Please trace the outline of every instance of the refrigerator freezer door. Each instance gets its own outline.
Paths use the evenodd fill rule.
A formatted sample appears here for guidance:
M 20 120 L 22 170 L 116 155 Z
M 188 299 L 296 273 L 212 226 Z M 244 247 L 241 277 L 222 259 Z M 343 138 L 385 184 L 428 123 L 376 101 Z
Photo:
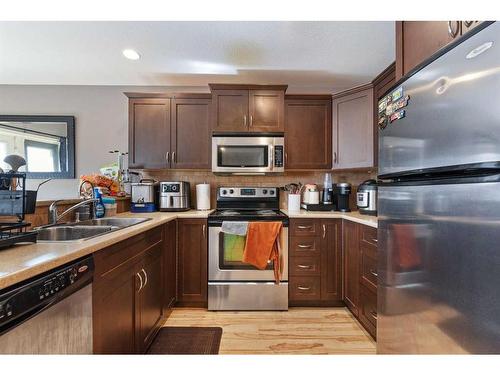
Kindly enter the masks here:
M 405 117 L 388 124 L 386 128 L 379 131 L 379 175 L 400 174 L 411 171 L 457 165 L 500 161 L 500 109 L 499 105 L 500 85 L 500 23 L 495 22 L 463 42 L 416 73 L 403 83 L 404 96 L 409 95 L 408 105 L 404 107 Z M 473 58 L 466 58 L 477 47 L 485 51 Z
M 500 353 L 500 294 L 498 290 L 500 283 L 500 183 L 489 183 L 412 186 L 402 186 L 392 185 L 379 187 L 379 225 L 378 240 L 379 246 L 377 347 L 378 353 L 425 353 L 429 354 L 448 353 Z

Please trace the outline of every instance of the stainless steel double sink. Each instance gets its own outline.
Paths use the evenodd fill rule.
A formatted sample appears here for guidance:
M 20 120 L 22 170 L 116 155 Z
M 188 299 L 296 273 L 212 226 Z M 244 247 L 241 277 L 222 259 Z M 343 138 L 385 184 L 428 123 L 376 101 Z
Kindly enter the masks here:
M 38 235 L 37 241 L 42 242 L 77 242 L 82 241 L 122 229 L 151 220 L 150 218 L 102 218 L 100 219 L 92 219 L 73 223 L 59 224 L 52 226 L 42 227 L 37 229 Z

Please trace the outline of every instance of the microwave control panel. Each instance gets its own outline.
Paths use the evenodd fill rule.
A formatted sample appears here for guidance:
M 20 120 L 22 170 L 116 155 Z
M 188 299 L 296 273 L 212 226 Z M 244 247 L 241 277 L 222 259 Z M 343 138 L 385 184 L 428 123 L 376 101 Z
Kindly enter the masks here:
M 284 161 L 284 147 L 281 145 L 276 145 L 274 149 L 274 166 L 277 167 L 283 167 Z

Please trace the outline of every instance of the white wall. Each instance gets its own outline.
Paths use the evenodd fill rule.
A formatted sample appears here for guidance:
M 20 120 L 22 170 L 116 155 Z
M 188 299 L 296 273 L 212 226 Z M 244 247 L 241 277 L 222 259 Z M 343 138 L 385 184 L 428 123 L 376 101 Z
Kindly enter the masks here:
M 109 150 L 128 151 L 128 109 L 127 98 L 122 92 L 209 92 L 209 87 L 166 87 L 154 86 L 150 87 L 138 86 L 69 86 L 47 85 L 0 85 L 0 114 L 7 115 L 70 115 L 75 116 L 76 140 L 76 179 L 59 179 L 51 181 L 41 187 L 38 196 L 38 200 L 45 200 L 77 197 L 79 175 L 95 172 L 102 166 L 116 160 L 115 156 L 109 154 Z M 321 89 L 311 87 L 289 87 L 286 93 L 325 93 Z M 28 189 L 34 189 L 43 180 L 28 180 Z
M 40 188 L 38 200 L 45 200 L 77 197 L 79 175 L 95 172 L 103 165 L 113 162 L 116 158 L 107 151 L 117 149 L 123 151 L 128 151 L 128 110 L 127 99 L 123 92 L 136 91 L 161 92 L 165 91 L 180 92 L 186 91 L 193 92 L 208 92 L 208 87 L 191 87 L 187 88 L 104 86 L 44 86 L 0 85 L 0 114 L 7 115 L 70 115 L 75 116 L 76 141 L 76 179 L 59 179 L 51 181 Z M 41 180 L 28 180 L 28 189 L 35 188 Z

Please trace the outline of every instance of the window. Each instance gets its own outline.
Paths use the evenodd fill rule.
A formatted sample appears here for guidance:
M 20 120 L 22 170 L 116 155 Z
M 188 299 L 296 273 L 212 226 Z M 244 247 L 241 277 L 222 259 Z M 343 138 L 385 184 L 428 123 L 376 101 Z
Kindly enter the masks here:
M 8 172 L 10 168 L 10 166 L 4 162 L 3 161 L 6 156 L 7 156 L 8 152 L 7 153 L 8 148 L 7 146 L 7 142 L 0 141 L 0 168 L 1 168 L 6 172 Z
M 24 144 L 25 146 L 26 164 L 26 170 L 29 172 L 56 172 L 60 171 L 59 164 L 59 149 L 57 144 L 40 142 L 28 140 L 25 140 Z

